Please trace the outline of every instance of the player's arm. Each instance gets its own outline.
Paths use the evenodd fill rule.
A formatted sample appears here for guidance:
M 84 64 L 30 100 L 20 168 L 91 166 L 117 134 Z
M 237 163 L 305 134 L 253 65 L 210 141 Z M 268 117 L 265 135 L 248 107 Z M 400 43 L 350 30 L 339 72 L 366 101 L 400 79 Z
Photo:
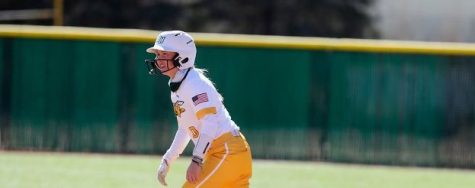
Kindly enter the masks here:
M 221 97 L 214 88 L 207 84 L 196 84 L 194 88 L 190 93 L 190 98 L 192 103 L 193 109 L 197 118 L 201 122 L 201 127 L 199 137 L 193 151 L 193 155 L 192 160 L 196 163 L 201 165 L 204 157 L 208 151 L 211 146 L 212 142 L 215 138 L 219 126 L 217 117 L 218 109 L 222 102 Z
M 163 158 L 166 159 L 169 164 L 172 164 L 183 152 L 190 140 L 190 138 L 186 130 L 180 127 L 179 127 L 176 133 L 173 141 L 166 153 L 164 154 Z
M 173 141 L 169 148 L 163 157 L 160 165 L 158 170 L 157 177 L 159 181 L 162 185 L 167 185 L 165 179 L 166 176 L 171 165 L 182 153 L 189 142 L 190 138 L 185 130 L 180 127 L 179 127 L 176 133 Z
M 201 171 L 201 167 L 203 163 L 203 160 L 209 150 L 214 139 L 219 125 L 217 119 L 218 108 L 217 101 L 221 102 L 219 97 L 215 96 L 217 92 L 202 91 L 198 92 L 195 92 L 194 96 L 191 99 L 194 107 L 194 111 L 197 118 L 200 121 L 201 125 L 199 136 L 193 151 L 192 161 L 187 171 L 187 181 L 195 184 L 198 180 L 199 175 Z
M 193 151 L 193 154 L 192 161 L 200 165 L 202 164 L 204 157 L 208 151 L 211 146 L 213 140 L 214 140 L 218 127 L 218 122 L 216 121 L 216 117 L 215 112 L 210 112 L 210 113 L 201 118 L 200 121 L 202 125 L 200 135 Z
M 195 184 L 198 180 L 199 175 L 201 171 L 201 166 L 203 162 L 204 157 L 208 151 L 216 135 L 217 130 L 219 125 L 217 121 L 216 114 L 219 113 L 218 108 L 221 101 L 221 97 L 211 83 L 206 81 L 200 80 L 201 81 L 190 82 L 187 88 L 185 99 L 190 103 L 195 114 L 201 125 L 198 139 L 194 148 L 193 153 L 192 160 L 188 168 L 186 177 L 187 181 Z

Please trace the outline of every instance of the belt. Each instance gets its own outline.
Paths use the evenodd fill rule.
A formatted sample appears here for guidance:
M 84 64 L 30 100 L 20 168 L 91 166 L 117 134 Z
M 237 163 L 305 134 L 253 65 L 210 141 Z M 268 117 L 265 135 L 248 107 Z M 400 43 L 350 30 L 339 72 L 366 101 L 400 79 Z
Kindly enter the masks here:
M 239 130 L 235 129 L 237 130 L 233 130 L 229 132 L 223 134 L 214 140 L 212 145 L 218 145 L 222 144 L 228 140 L 234 137 L 239 137 L 243 138 L 242 135 Z

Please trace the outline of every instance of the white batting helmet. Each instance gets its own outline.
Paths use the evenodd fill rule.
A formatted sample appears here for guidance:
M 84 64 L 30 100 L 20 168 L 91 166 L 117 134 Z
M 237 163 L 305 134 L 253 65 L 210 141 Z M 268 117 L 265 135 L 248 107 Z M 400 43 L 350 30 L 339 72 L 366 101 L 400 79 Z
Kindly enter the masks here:
M 146 51 L 149 53 L 153 53 L 157 50 L 167 51 L 179 53 L 175 61 L 179 69 L 186 69 L 194 66 L 196 54 L 196 47 L 193 39 L 190 35 L 183 31 L 175 30 L 173 31 L 165 31 L 160 33 L 157 37 L 154 46 L 147 49 Z

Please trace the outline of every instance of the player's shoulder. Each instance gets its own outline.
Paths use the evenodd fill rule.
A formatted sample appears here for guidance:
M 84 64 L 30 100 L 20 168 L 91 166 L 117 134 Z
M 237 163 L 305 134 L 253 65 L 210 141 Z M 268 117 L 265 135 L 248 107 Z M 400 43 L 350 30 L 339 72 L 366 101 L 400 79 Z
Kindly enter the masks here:
M 210 86 L 210 84 L 206 77 L 201 73 L 193 68 L 192 68 L 189 73 L 185 80 L 182 84 L 183 87 L 186 92 L 191 92 L 198 91 L 209 90 L 213 88 L 212 83 Z
M 187 86 L 188 85 L 198 87 L 202 87 L 205 85 L 210 85 L 208 80 L 205 75 L 197 70 L 193 68 L 192 68 L 189 73 L 185 81 Z

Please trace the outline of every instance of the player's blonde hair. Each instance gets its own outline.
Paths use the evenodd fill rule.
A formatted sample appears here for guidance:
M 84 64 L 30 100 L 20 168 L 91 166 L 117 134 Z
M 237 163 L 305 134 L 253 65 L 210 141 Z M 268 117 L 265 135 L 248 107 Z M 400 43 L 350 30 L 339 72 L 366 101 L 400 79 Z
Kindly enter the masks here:
M 208 70 L 201 68 L 194 67 L 195 70 L 205 78 L 205 81 L 212 85 L 216 90 L 219 95 L 221 101 L 225 100 L 224 99 L 216 87 L 215 83 L 212 81 L 211 80 L 207 75 Z

